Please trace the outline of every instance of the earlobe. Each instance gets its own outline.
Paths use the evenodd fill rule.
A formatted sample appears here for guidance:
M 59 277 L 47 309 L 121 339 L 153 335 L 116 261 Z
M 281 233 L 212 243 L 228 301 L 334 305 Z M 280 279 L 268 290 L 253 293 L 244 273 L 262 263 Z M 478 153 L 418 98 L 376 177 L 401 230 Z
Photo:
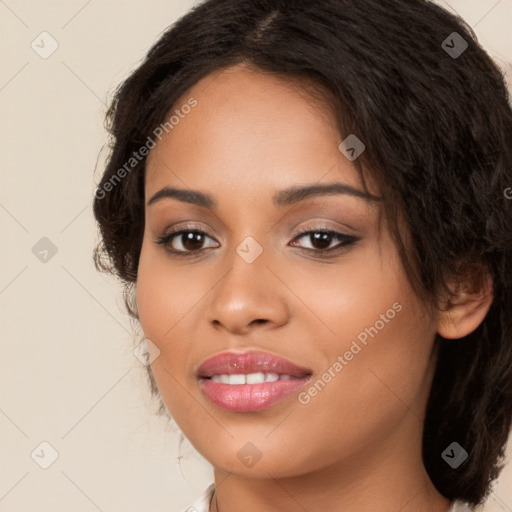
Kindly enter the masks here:
M 451 339 L 461 338 L 473 332 L 483 321 L 489 310 L 493 300 L 493 283 L 491 277 L 487 271 L 481 284 L 477 289 L 470 287 L 465 283 L 452 297 L 443 304 L 443 308 L 438 317 L 438 334 L 444 338 Z

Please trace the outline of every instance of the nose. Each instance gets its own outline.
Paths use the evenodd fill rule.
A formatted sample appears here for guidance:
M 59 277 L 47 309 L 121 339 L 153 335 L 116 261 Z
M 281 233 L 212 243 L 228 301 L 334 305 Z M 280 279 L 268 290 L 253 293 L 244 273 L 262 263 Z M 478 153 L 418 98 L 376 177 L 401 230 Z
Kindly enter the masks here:
M 232 266 L 222 277 L 211 293 L 207 316 L 210 323 L 217 329 L 224 329 L 234 334 L 247 334 L 260 326 L 266 329 L 273 329 L 281 326 L 286 323 L 289 315 L 289 310 L 286 298 L 286 288 L 273 271 L 268 268 L 262 255 L 252 263 L 248 263 L 236 254 L 232 261 Z

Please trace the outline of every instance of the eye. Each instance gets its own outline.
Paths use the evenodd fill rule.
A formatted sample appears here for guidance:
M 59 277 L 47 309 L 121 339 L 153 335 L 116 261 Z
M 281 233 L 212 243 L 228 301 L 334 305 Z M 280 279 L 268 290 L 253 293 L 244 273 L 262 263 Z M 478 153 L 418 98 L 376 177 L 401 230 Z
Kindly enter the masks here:
M 206 250 L 201 246 L 204 244 L 205 238 L 211 238 L 203 230 L 188 228 L 183 228 L 159 238 L 156 243 L 159 245 L 165 246 L 169 252 L 179 255 L 189 255 L 192 253 L 198 253 Z
M 322 227 L 314 229 L 303 229 L 294 237 L 292 246 L 296 246 L 295 241 L 302 239 L 309 240 L 312 247 L 299 247 L 308 252 L 323 257 L 339 251 L 352 244 L 360 240 L 359 238 Z M 198 256 L 208 249 L 213 247 L 202 247 L 206 239 L 214 240 L 208 234 L 201 230 L 190 227 L 185 227 L 158 238 L 157 244 L 165 247 L 167 251 L 176 256 Z M 338 242 L 334 247 L 330 247 L 334 241 Z
M 312 247 L 302 247 L 306 250 L 321 255 L 340 250 L 360 240 L 357 237 L 321 227 L 322 228 L 310 229 L 305 229 L 301 230 L 294 240 L 307 239 Z M 336 240 L 339 242 L 333 247 L 330 245 Z

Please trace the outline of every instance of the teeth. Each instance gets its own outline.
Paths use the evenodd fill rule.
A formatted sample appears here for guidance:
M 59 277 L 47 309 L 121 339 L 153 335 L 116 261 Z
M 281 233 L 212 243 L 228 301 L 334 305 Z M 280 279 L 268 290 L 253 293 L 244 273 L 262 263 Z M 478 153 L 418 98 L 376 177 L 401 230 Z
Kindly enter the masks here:
M 260 384 L 264 382 L 265 382 L 265 375 L 262 371 L 257 373 L 253 373 L 245 375 L 245 382 L 243 383 L 250 384 Z
M 274 382 L 280 380 L 290 380 L 295 378 L 289 375 L 280 375 L 276 373 L 270 373 L 256 372 L 258 373 L 244 374 L 227 374 L 213 375 L 211 378 L 212 381 L 230 385 L 251 384 L 261 384 L 267 382 Z
M 245 375 L 241 374 L 232 374 L 230 375 L 229 376 L 229 384 L 233 385 L 244 384 L 246 383 L 246 379 Z
M 230 383 L 230 379 L 229 375 L 223 374 L 221 375 L 213 375 L 211 378 L 213 381 L 225 384 L 229 384 Z

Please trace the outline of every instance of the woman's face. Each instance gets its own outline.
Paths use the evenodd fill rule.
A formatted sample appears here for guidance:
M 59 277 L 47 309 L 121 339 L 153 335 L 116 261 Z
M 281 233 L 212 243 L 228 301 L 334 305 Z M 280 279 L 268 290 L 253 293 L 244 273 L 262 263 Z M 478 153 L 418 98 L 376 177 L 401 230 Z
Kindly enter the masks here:
M 349 461 L 368 465 L 396 450 L 420 461 L 422 420 L 433 373 L 431 352 L 436 326 L 408 284 L 384 221 L 379 230 L 379 202 L 367 198 L 354 164 L 338 149 L 342 140 L 327 109 L 291 87 L 282 79 L 238 67 L 202 79 L 176 104 L 172 126 L 148 156 L 145 186 L 146 203 L 165 187 L 208 194 L 215 205 L 181 200 L 174 194 L 162 194 L 146 207 L 146 221 L 137 282 L 137 303 L 144 334 L 161 352 L 151 365 L 164 402 L 184 434 L 207 460 L 222 471 L 261 478 L 299 475 Z M 224 374 L 216 379 L 199 378 L 198 369 L 207 359 L 225 352 L 243 353 L 253 350 L 280 357 L 301 368 L 291 379 L 257 384 L 259 378 L 273 379 L 271 373 L 286 374 L 288 368 L 271 366 L 210 368 L 209 376 Z M 283 194 L 283 190 L 336 183 L 350 188 L 329 194 Z M 252 384 L 241 384 L 240 374 L 261 373 Z M 159 239 L 180 228 L 190 231 L 158 244 Z M 341 234 L 324 234 L 323 229 Z

